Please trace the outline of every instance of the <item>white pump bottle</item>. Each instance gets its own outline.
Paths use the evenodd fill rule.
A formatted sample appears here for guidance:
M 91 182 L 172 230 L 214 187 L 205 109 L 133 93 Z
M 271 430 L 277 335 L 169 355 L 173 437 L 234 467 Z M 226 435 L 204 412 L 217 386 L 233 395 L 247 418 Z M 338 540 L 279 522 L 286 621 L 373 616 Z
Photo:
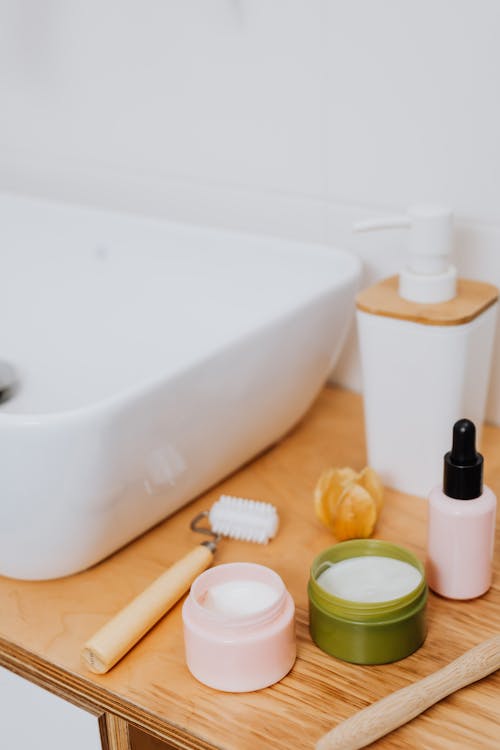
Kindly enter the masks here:
M 452 300 L 456 295 L 457 270 L 451 263 L 453 220 L 452 211 L 446 208 L 430 206 L 414 206 L 409 209 L 407 214 L 383 219 L 377 219 L 360 222 L 354 226 L 354 231 L 361 232 L 394 228 L 410 228 L 410 236 L 407 266 L 399 273 L 399 295 L 405 299 L 421 303 L 437 303 Z
M 426 496 L 431 488 L 440 481 L 442 455 L 446 452 L 451 427 L 460 418 L 470 418 L 480 430 L 484 417 L 495 327 L 498 290 L 490 284 L 457 279 L 457 271 L 451 262 L 452 242 L 452 211 L 441 207 L 414 206 L 405 215 L 362 222 L 354 226 L 354 231 L 367 231 L 406 227 L 409 231 L 409 251 L 406 264 L 398 277 L 391 277 L 361 292 L 357 298 L 357 318 L 362 369 L 368 461 L 387 485 L 411 494 Z

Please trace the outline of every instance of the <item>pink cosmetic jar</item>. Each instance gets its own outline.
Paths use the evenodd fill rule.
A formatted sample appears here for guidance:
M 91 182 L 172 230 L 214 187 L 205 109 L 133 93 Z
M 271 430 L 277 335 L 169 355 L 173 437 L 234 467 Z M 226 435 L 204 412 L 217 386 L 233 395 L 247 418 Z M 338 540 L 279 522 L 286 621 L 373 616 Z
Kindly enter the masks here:
M 280 681 L 290 670 L 296 659 L 295 625 L 294 617 L 295 609 L 293 600 L 279 575 L 268 567 L 252 563 L 231 563 L 216 566 L 207 570 L 195 579 L 182 609 L 186 660 L 189 670 L 197 680 L 215 689 L 230 692 L 243 692 L 259 690 Z M 265 584 L 273 589 L 276 595 L 268 606 L 249 613 L 230 614 L 212 610 L 204 605 L 211 587 L 238 582 L 251 582 L 255 584 Z

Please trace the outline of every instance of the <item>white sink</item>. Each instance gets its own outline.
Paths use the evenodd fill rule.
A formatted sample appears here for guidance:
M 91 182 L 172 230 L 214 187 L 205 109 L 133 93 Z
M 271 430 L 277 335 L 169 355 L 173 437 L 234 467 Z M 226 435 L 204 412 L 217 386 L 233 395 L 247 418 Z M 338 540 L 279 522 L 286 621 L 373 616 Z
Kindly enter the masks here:
M 341 347 L 351 315 L 360 264 L 352 255 L 331 248 L 250 236 L 4 195 L 0 197 L 1 276 L 0 281 L 0 358 L 16 368 L 20 386 L 11 399 L 0 404 L 0 574 L 25 579 L 47 579 L 77 572 L 95 563 L 165 517 L 284 435 L 304 413 L 321 387 Z

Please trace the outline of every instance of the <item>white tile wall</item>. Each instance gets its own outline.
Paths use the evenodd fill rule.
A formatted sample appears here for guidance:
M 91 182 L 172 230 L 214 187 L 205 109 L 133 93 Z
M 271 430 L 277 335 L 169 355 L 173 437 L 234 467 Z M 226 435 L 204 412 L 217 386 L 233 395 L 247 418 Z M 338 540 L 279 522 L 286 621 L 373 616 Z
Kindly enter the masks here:
M 497 0 L 351 0 L 344 2 L 332 0 L 326 3 L 328 12 L 328 85 L 326 95 L 329 108 L 329 198 L 358 202 L 403 205 L 425 196 L 429 200 L 454 206 L 461 215 L 477 219 L 500 220 L 498 189 L 500 182 L 500 150 L 497 146 L 500 129 L 500 102 L 498 95 L 500 5 Z
M 75 0 L 0 0 L 3 18 L 0 45 L 4 58 L 0 71 L 3 111 L 0 141 L 4 146 L 101 167 L 118 167 L 233 186 L 256 187 L 319 196 L 324 194 L 326 182 L 323 89 L 322 0 L 120 0 L 79 2 Z
M 404 246 L 404 232 L 352 238 L 349 230 L 353 219 L 423 200 L 454 205 L 458 216 L 457 255 L 462 273 L 500 283 L 500 99 L 498 95 L 500 6 L 498 0 L 223 0 L 13 0 L 0 0 L 0 187 L 180 219 L 350 247 L 365 259 L 365 284 L 399 269 Z M 334 376 L 345 385 L 361 388 L 354 333 Z M 500 339 L 498 335 L 488 415 L 500 424 Z

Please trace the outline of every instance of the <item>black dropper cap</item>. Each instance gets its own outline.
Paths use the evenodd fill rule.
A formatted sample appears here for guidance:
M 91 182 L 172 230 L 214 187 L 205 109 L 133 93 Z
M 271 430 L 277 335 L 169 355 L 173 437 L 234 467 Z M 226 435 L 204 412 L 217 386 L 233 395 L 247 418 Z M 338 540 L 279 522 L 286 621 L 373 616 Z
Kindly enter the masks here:
M 476 451 L 475 442 L 476 433 L 474 423 L 467 419 L 461 419 L 455 423 L 453 430 L 453 439 L 452 450 L 445 455 L 444 460 L 443 493 L 449 497 L 461 500 L 468 500 L 476 498 L 482 494 L 483 484 L 483 456 Z

